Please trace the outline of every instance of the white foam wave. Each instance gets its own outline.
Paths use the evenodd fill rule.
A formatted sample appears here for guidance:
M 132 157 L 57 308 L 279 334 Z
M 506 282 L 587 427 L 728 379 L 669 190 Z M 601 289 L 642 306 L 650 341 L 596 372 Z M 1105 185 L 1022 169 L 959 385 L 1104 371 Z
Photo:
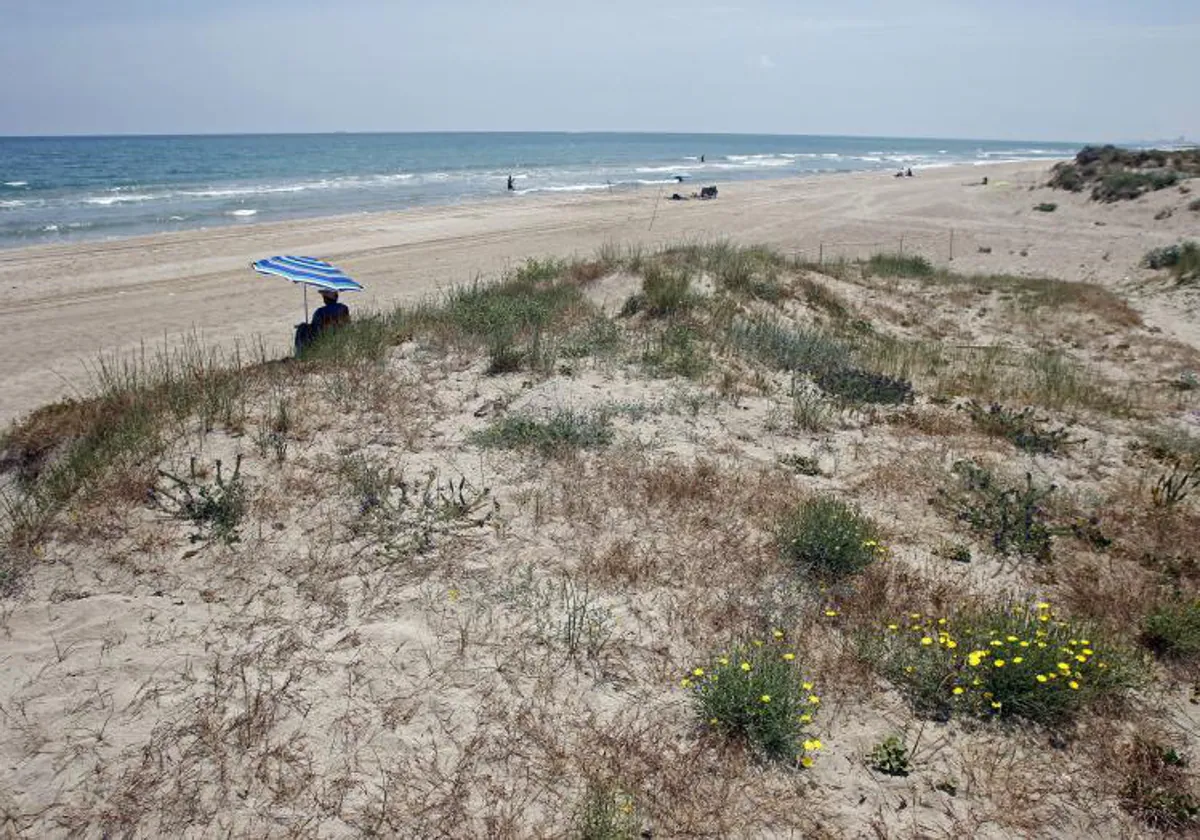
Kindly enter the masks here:
M 672 173 L 686 174 L 687 170 L 695 167 L 681 166 L 644 166 L 635 168 L 635 172 L 642 174 L 661 173 L 671 172 Z
M 0 200 L 0 208 L 16 208 L 25 206 L 25 201 L 15 200 Z
M 87 197 L 83 199 L 84 203 L 97 206 L 111 206 L 116 204 L 140 202 L 153 200 L 159 197 L 154 195 L 146 194 L 123 194 L 121 195 L 99 196 Z
M 250 217 L 256 215 L 258 211 L 254 209 L 237 209 L 239 210 L 228 211 L 226 215 L 237 217 Z
M 3 183 L 5 186 L 10 187 L 17 188 L 27 186 L 29 182 L 23 181 L 7 181 Z
M 43 227 L 42 230 L 44 232 L 55 232 L 59 230 L 59 226 L 55 224 L 50 224 Z

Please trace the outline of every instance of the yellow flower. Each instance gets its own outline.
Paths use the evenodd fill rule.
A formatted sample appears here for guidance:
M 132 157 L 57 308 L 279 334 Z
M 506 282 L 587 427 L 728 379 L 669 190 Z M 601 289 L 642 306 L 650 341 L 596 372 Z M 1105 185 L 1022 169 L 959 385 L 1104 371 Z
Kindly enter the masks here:
M 996 659 L 993 663 L 994 667 L 999 668 L 1003 668 L 1005 664 L 1005 660 L 1000 659 Z
M 1080 686 L 1078 682 L 1073 680 L 1068 683 L 1070 688 L 1074 690 L 1078 690 Z
M 769 694 L 763 694 L 760 698 L 761 702 L 765 704 L 770 702 L 771 699 Z
M 772 634 L 774 639 L 779 639 L 783 638 L 784 634 L 781 630 L 775 629 Z
M 690 680 L 685 678 L 680 681 L 680 687 L 685 689 L 690 688 L 692 684 Z
M 838 615 L 838 612 L 835 610 L 829 609 L 824 611 L 824 615 L 828 617 L 834 617 Z
M 1088 648 L 1084 648 L 1082 652 L 1085 656 L 1090 656 L 1094 655 L 1094 651 L 1092 649 Z
M 1008 635 L 1006 638 L 1007 641 L 1011 643 L 1012 642 L 1016 642 L 1018 641 L 1018 637 L 1012 635 Z
M 926 636 L 921 638 L 921 644 L 925 646 L 931 645 L 933 644 L 933 640 L 930 636 Z
M 693 670 L 692 675 L 698 677 L 702 677 L 705 673 L 703 668 L 698 667 Z
M 804 713 L 799 716 L 800 723 L 811 723 L 812 719 L 812 715 L 808 713 Z
M 1029 642 L 1024 640 L 1019 643 L 1019 647 L 1028 648 L 1029 646 Z
M 1085 639 L 1082 639 L 1081 642 L 1082 645 L 1086 646 L 1091 644 L 1089 640 Z
M 887 629 L 891 631 L 897 631 L 898 629 L 898 625 L 893 623 L 888 625 L 887 624 Z
M 723 666 L 729 665 L 730 660 L 726 657 L 722 657 L 718 659 L 718 663 Z
M 1036 605 L 1037 609 L 1042 610 L 1050 610 L 1050 604 L 1046 602 L 1041 602 Z
M 782 659 L 785 661 L 793 661 L 795 658 L 795 654 L 790 652 L 782 654 Z
M 1069 673 L 1071 669 L 1067 663 L 1063 662 L 1057 663 L 1057 668 L 1061 671 Z
M 1019 656 L 1017 656 L 1012 659 L 1013 664 L 1019 664 L 1023 662 L 1023 657 Z
M 814 762 L 813 758 L 809 756 L 804 756 L 800 758 L 800 763 L 802 767 L 806 768 L 810 768 L 813 766 Z
M 949 649 L 954 649 L 957 647 L 957 643 L 952 639 L 946 641 L 945 646 Z
M 990 705 L 991 705 L 991 707 L 995 709 L 999 709 L 1002 707 L 1002 703 L 997 701 L 992 701 Z
M 862 547 L 866 548 L 873 547 L 877 546 L 879 544 L 873 540 L 868 540 L 862 543 Z
M 753 645 L 757 647 L 760 647 L 764 645 L 764 641 L 756 639 L 754 640 L 753 641 Z
M 993 639 L 988 643 L 992 646 L 1002 646 L 1003 642 L 997 639 Z
M 810 682 L 803 682 L 802 685 L 802 689 L 806 691 L 810 691 L 814 688 L 814 684 Z
M 1088 661 L 1088 657 L 1082 654 L 1080 654 L 1075 656 L 1075 660 L 1081 663 L 1085 663 Z
M 910 618 L 915 620 L 921 618 L 921 614 L 919 613 L 910 613 Z
M 804 749 L 807 751 L 817 751 L 823 748 L 822 742 L 818 739 L 804 740 Z
M 937 622 L 938 625 L 945 625 L 948 621 L 944 618 L 939 618 Z
M 1035 677 L 1039 683 L 1043 683 L 1047 682 L 1048 677 L 1043 674 L 1039 674 Z
M 954 687 L 952 693 L 955 695 L 961 695 L 965 690 L 961 687 Z
M 968 662 L 972 667 L 976 667 L 980 664 L 982 657 L 979 652 L 973 650 L 968 656 Z
M 743 661 L 740 666 L 741 670 L 745 672 L 749 672 L 752 667 L 750 663 Z
M 718 725 L 718 719 L 714 717 L 709 719 L 709 724 L 714 726 Z
M 453 601 L 457 601 L 460 595 L 459 591 L 454 588 L 450 588 L 447 593 L 449 600 Z
M 820 701 L 819 696 L 815 695 L 809 695 L 807 699 L 811 705 L 819 705 Z

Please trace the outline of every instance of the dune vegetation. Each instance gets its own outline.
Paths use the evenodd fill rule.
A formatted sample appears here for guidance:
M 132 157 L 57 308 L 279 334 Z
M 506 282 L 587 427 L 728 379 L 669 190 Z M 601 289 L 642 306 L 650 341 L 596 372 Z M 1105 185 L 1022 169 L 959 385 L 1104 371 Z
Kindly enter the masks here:
M 908 254 L 815 265 L 765 248 L 714 242 L 647 250 L 608 245 L 586 260 L 529 260 L 496 282 L 467 285 L 426 303 L 358 318 L 294 359 L 223 358 L 194 344 L 100 364 L 95 395 L 44 407 L 10 427 L 0 443 L 3 501 L 0 629 L 78 608 L 83 633 L 27 677 L 12 660 L 0 699 L 4 755 L 23 787 L 4 795 L 8 818 L 18 831 L 125 835 L 726 837 L 733 836 L 1146 836 L 1200 826 L 1195 695 L 1200 677 L 1199 434 L 1174 419 L 1198 406 L 1198 351 L 1147 332 L 1136 309 L 1104 287 L 1030 276 L 960 275 Z

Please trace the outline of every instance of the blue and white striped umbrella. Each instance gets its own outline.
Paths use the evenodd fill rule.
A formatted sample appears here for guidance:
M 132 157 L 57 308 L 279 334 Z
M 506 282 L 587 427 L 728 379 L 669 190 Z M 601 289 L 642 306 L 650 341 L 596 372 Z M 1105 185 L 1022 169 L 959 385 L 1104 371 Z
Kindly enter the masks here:
M 364 288 L 357 282 L 347 276 L 339 269 L 329 263 L 309 257 L 295 256 L 276 256 L 259 260 L 252 263 L 252 268 L 259 273 L 281 277 L 290 281 L 324 290 L 339 292 L 348 291 L 360 291 Z

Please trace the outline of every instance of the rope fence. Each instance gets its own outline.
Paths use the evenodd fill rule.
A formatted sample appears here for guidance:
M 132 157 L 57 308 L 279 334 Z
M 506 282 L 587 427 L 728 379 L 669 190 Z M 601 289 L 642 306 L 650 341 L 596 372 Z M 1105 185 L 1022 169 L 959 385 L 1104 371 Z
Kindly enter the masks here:
M 935 264 L 946 264 L 969 253 L 990 253 L 992 246 L 981 241 L 975 235 L 952 229 L 941 232 L 925 232 L 900 234 L 894 237 L 862 241 L 819 240 L 796 247 L 786 249 L 795 259 L 818 264 L 845 261 L 865 260 L 874 255 L 883 253 L 907 256 L 921 256 Z

